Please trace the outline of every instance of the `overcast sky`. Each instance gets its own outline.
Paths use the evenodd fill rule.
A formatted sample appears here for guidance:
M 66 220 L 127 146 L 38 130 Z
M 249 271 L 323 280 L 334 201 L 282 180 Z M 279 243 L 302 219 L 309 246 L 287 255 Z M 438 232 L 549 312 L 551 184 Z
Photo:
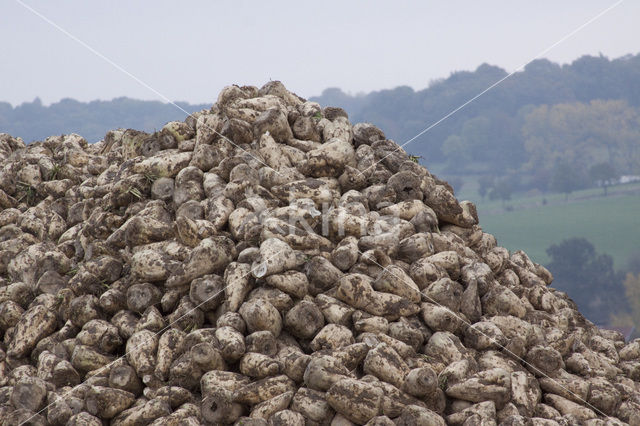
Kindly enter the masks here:
M 454 70 L 473 70 L 484 61 L 513 71 L 617 1 L 616 0 L 460 1 L 260 1 L 180 1 L 81 1 L 21 0 L 171 100 L 213 103 L 221 87 L 234 83 L 260 86 L 270 79 L 279 79 L 290 89 L 305 97 L 321 94 L 326 87 L 339 87 L 351 93 L 408 85 L 416 89 L 426 88 L 433 79 L 446 77 Z M 14 0 L 0 0 L 0 101 L 7 101 L 15 105 L 39 96 L 46 105 L 69 96 L 84 101 L 125 96 L 142 99 L 163 99 L 158 95 L 108 63 Z M 627 0 L 544 55 L 555 62 L 567 63 L 584 54 L 603 54 L 611 58 L 640 51 L 640 0 Z

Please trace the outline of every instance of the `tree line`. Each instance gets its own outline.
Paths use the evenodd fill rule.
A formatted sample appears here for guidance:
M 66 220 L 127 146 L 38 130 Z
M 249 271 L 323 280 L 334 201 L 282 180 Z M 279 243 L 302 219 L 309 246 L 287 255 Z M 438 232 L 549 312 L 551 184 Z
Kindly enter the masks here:
M 20 137 L 27 143 L 54 135 L 78 133 L 90 142 L 96 142 L 102 139 L 109 130 L 119 128 L 131 128 L 150 132 L 163 127 L 166 122 L 185 119 L 186 114 L 174 105 L 155 101 L 144 101 L 122 97 L 107 101 L 81 102 L 68 98 L 45 107 L 39 98 L 13 107 L 8 102 L 0 102 L 0 132 Z M 182 101 L 175 104 L 190 113 L 211 107 L 209 104 L 189 104 Z

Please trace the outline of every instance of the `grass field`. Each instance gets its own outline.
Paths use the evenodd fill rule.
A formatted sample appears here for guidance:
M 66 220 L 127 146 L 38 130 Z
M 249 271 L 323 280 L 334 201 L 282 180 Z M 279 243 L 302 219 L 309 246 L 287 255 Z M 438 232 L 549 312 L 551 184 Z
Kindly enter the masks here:
M 484 231 L 495 235 L 500 245 L 512 250 L 522 249 L 536 262 L 544 264 L 550 261 L 545 251 L 550 246 L 570 237 L 584 237 L 592 243 L 598 253 L 605 253 L 612 256 L 617 269 L 624 268 L 631 253 L 640 251 L 640 184 L 611 187 L 608 196 L 603 198 L 601 189 L 582 190 L 571 195 L 566 203 L 562 194 L 546 195 L 546 204 L 543 204 L 543 196 L 517 197 L 505 204 L 512 211 L 507 211 L 499 201 L 491 202 L 481 202 L 476 200 L 481 224 Z M 465 195 L 473 195 L 462 192 L 459 198 L 463 200 Z M 471 196 L 466 199 L 475 199 Z

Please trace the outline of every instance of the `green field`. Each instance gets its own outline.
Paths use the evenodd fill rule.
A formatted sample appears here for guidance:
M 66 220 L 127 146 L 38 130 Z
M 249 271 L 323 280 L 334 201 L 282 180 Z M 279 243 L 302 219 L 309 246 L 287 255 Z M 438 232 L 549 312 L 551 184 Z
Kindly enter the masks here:
M 512 250 L 522 249 L 536 262 L 544 264 L 550 261 L 545 250 L 551 245 L 572 237 L 584 237 L 592 243 L 598 253 L 606 253 L 613 257 L 616 269 L 624 268 L 629 257 L 632 253 L 640 251 L 640 184 L 611 187 L 607 197 L 602 196 L 602 189 L 593 189 L 581 191 L 572 194 L 566 203 L 562 194 L 547 195 L 545 205 L 542 196 L 519 197 L 507 202 L 505 206 L 513 210 L 508 212 L 500 202 L 477 202 L 480 223 L 484 231 L 495 235 L 500 245 Z M 459 199 L 467 195 L 473 200 L 472 194 L 461 192 Z

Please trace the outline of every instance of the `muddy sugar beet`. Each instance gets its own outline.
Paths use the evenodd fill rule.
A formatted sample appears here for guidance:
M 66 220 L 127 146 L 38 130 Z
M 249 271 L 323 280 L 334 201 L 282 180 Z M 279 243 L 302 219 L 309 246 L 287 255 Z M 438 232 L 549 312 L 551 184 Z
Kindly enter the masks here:
M 344 110 L 303 100 L 276 81 L 262 86 L 226 86 L 213 106 L 152 133 L 121 129 L 108 132 L 102 141 L 90 145 L 79 135 L 54 136 L 28 145 L 18 138 L 0 133 L 0 418 L 4 425 L 225 425 L 607 425 L 640 424 L 640 341 L 626 342 L 618 332 L 599 329 L 582 316 L 567 295 L 552 288 L 552 275 L 521 251 L 511 253 L 481 229 L 474 204 L 456 199 L 451 186 L 419 165 L 372 123 L 352 124 Z

